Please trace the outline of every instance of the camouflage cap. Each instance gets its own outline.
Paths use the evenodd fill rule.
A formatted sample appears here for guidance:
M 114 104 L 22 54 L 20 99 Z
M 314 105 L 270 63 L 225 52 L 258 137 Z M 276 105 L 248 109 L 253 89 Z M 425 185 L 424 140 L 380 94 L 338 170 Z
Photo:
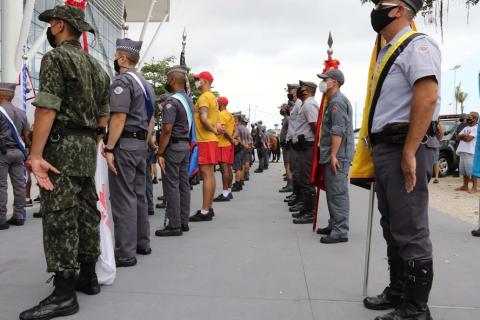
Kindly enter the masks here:
M 47 10 L 43 12 L 39 15 L 39 20 L 48 23 L 52 19 L 57 19 L 65 21 L 69 23 L 75 29 L 80 32 L 90 32 L 95 34 L 94 30 L 85 20 L 85 15 L 84 11 L 79 8 L 73 6 L 67 5 L 58 5 L 51 9 Z
M 0 82 L 0 91 L 4 92 L 15 93 L 15 91 L 17 84 L 15 83 Z

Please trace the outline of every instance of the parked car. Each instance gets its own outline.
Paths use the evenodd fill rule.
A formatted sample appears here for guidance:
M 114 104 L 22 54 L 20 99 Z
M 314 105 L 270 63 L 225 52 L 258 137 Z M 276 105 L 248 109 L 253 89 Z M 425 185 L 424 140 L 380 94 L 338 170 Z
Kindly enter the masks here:
M 462 124 L 461 120 L 465 117 L 461 115 L 445 115 L 439 117 L 439 121 L 443 124 L 445 131 L 444 137 L 440 143 L 440 157 L 439 161 L 440 171 L 440 176 L 444 177 L 451 173 L 453 173 L 458 170 L 459 158 L 456 153 L 457 148 L 459 143 L 457 140 L 457 136 L 461 128 Z

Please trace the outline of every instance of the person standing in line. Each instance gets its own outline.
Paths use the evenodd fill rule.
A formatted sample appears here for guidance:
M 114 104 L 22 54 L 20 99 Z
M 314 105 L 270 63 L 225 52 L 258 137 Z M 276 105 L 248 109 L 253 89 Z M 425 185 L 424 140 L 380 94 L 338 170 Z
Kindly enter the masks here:
M 477 136 L 477 130 L 479 114 L 476 112 L 470 112 L 466 119 L 467 126 L 460 132 L 456 139 L 460 141 L 456 152 L 460 159 L 459 162 L 459 175 L 463 177 L 463 185 L 455 189 L 455 191 L 466 191 L 470 193 L 477 193 L 477 178 L 472 176 L 473 168 L 473 161 Z M 469 182 L 472 182 L 472 189 L 469 189 Z

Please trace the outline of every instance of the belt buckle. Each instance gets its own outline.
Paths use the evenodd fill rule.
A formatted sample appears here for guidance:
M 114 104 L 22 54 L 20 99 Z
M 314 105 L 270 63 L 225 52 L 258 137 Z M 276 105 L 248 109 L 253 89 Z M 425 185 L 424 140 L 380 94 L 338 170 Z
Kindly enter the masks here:
M 423 145 L 427 144 L 429 141 L 430 138 L 426 133 L 421 142 L 422 146 Z

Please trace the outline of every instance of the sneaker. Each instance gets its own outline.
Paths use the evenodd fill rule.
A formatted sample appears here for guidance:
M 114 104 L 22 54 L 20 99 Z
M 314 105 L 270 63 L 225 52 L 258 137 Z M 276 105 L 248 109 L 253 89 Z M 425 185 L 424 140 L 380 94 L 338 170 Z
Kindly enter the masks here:
M 157 230 L 155 233 L 155 236 L 160 237 L 167 237 L 178 236 L 182 236 L 183 234 L 182 228 L 173 228 L 169 226 L 166 226 L 165 228 L 161 230 Z
M 40 202 L 40 196 L 38 196 L 32 201 L 35 202 Z
M 213 217 L 210 212 L 207 214 L 203 214 L 202 215 L 201 210 L 198 210 L 195 215 L 191 216 L 189 219 L 190 222 L 197 222 L 212 221 Z
M 33 207 L 33 203 L 32 199 L 27 198 L 25 204 L 26 207 Z
M 230 201 L 230 198 L 228 196 L 226 197 L 222 194 L 221 194 L 212 201 L 214 202 L 226 202 Z
M 476 237 L 480 237 L 480 227 L 478 230 L 474 230 L 471 232 L 472 236 Z
M 343 243 L 348 242 L 348 238 L 339 237 L 339 238 L 329 236 L 325 236 L 320 239 L 320 243 L 326 244 L 330 244 Z
M 229 199 L 232 200 L 233 200 L 233 194 L 230 192 L 228 196 Z

